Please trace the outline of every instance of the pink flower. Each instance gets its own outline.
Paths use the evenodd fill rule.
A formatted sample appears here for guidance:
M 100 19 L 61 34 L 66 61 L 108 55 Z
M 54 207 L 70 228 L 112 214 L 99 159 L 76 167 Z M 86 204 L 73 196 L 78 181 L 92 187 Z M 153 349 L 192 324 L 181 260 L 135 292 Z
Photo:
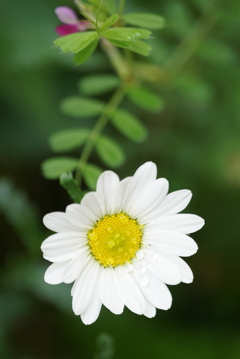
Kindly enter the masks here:
M 63 36 L 77 32 L 85 31 L 88 27 L 89 26 L 88 22 L 79 20 L 76 14 L 71 8 L 63 6 L 55 8 L 55 12 L 56 14 L 59 19 L 63 24 L 64 25 L 60 25 L 54 30 L 59 34 L 57 35 Z

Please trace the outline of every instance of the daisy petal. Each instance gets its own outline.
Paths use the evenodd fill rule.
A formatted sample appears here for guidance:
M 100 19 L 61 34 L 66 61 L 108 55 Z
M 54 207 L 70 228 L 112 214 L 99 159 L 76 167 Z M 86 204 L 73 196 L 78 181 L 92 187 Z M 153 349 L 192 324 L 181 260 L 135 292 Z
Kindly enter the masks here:
M 157 212 L 158 217 L 159 216 L 167 216 L 171 214 L 175 214 L 180 212 L 186 208 L 190 201 L 192 197 L 192 195 L 191 191 L 187 190 L 179 190 L 168 194 L 164 201 L 162 202 L 160 207 Z
M 185 261 L 181 258 L 175 256 L 171 256 L 171 261 L 177 266 L 182 278 L 181 281 L 184 283 L 191 283 L 193 280 L 193 274 L 191 269 Z
M 83 198 L 81 202 L 81 203 L 83 206 L 88 208 L 98 219 L 104 216 L 105 212 L 104 211 L 103 198 L 98 193 L 94 192 L 88 192 Z
M 165 230 L 165 229 L 169 230 L 173 230 L 181 232 L 187 234 L 195 232 L 202 228 L 204 224 L 204 220 L 200 217 L 196 215 L 188 214 L 176 214 L 174 215 L 168 216 L 164 216 L 147 224 L 146 228 L 157 229 Z
M 73 232 L 68 232 L 64 233 L 59 233 L 49 236 L 42 244 L 41 249 L 44 254 L 44 258 L 50 261 L 54 262 L 58 262 L 65 261 L 71 259 L 77 255 L 78 255 L 82 247 L 86 245 L 86 239 L 82 237 L 79 233 Z
M 87 246 L 83 248 L 82 247 L 82 252 L 76 257 L 72 259 L 67 267 L 63 277 L 65 283 L 71 283 L 77 279 L 82 271 L 84 270 L 84 268 L 88 261 L 88 255 L 89 255 L 88 251 L 88 247 Z
M 43 222 L 46 227 L 51 230 L 55 232 L 71 232 L 75 230 L 77 231 L 79 229 L 71 223 L 70 223 L 67 217 L 66 213 L 62 212 L 53 212 L 48 214 L 43 217 Z
M 151 249 L 164 252 L 168 252 L 174 255 L 181 256 L 191 256 L 197 252 L 198 247 L 195 241 L 190 237 L 182 233 L 176 231 L 164 230 L 158 230 L 160 231 L 150 233 L 152 235 L 145 235 L 145 242 L 149 244 L 153 248 Z
M 95 289 L 99 276 L 99 271 L 100 267 L 99 263 L 93 260 L 90 260 L 90 263 L 86 266 L 84 270 L 74 284 L 72 291 L 73 300 L 72 304 L 73 306 L 73 310 L 76 315 L 79 315 L 83 313 L 87 310 L 91 303 Z
M 74 225 L 80 228 L 84 229 L 88 229 L 92 228 L 98 218 L 95 214 L 86 207 L 81 204 L 77 204 L 75 203 L 68 206 L 67 205 L 66 211 L 69 221 Z
M 148 302 L 146 302 L 146 307 L 144 313 L 143 311 L 143 315 L 149 318 L 151 318 L 155 317 L 156 313 L 156 307 L 150 303 Z
M 85 312 L 81 314 L 81 318 L 83 322 L 85 325 L 89 325 L 95 322 L 99 316 L 102 305 L 102 304 L 99 297 L 98 290 L 98 286 L 96 286 L 95 291 L 93 294 L 92 300 L 88 308 Z
M 148 285 L 142 288 L 142 290 L 145 296 L 149 302 L 157 308 L 164 310 L 168 310 L 171 306 L 172 302 L 172 297 L 170 292 L 166 285 L 154 276 L 152 275 L 150 279 L 150 281 Z
M 157 176 L 157 169 L 156 165 L 152 162 L 148 161 L 150 162 L 147 162 L 138 168 L 134 174 L 134 178 L 139 182 L 142 184 L 146 184 L 147 183 L 155 180 Z
M 60 6 L 55 9 L 55 13 L 60 21 L 66 24 L 77 24 L 79 20 L 75 13 L 71 8 L 64 6 Z
M 97 183 L 97 193 L 101 194 L 105 200 L 106 212 L 110 215 L 112 210 L 113 196 L 114 190 L 118 184 L 119 182 L 119 177 L 112 171 L 104 171 L 99 177 Z
M 145 310 L 145 300 L 141 292 L 133 279 L 131 275 L 131 273 L 126 272 L 126 270 L 121 266 L 119 266 L 115 268 L 115 269 L 118 279 L 119 285 L 120 295 L 125 305 L 133 312 L 137 314 L 142 314 Z
M 99 290 L 100 298 L 104 306 L 109 309 L 112 313 L 116 314 L 120 314 L 123 312 L 124 304 L 121 298 L 120 298 L 116 283 L 116 278 L 115 272 L 113 268 L 109 267 L 110 268 L 105 268 L 101 273 L 101 278 L 99 286 Z
M 69 261 L 65 261 L 65 262 L 54 263 L 49 266 L 45 273 L 44 278 L 44 279 L 46 283 L 54 285 L 57 284 L 64 282 L 63 278 L 67 267 L 69 265 Z

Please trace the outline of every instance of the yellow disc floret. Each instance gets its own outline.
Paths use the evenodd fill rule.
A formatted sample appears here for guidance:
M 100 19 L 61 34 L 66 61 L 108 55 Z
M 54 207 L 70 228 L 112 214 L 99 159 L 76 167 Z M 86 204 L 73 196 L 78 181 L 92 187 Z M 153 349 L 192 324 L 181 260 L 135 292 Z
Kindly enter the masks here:
M 143 225 L 140 225 L 137 220 L 133 219 L 124 213 L 123 212 L 113 215 L 107 215 L 97 222 L 93 229 L 89 230 L 88 234 L 90 250 L 92 254 L 99 263 L 105 267 L 109 266 L 114 267 L 128 263 L 134 258 L 136 253 L 141 247 L 143 231 Z

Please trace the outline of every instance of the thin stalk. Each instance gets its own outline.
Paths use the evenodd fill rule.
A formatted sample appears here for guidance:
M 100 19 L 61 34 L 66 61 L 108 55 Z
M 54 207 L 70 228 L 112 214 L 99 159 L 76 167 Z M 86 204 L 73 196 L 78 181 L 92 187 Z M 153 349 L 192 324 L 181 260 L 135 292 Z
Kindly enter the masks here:
M 123 14 L 125 6 L 126 0 L 120 0 L 120 2 L 118 12 L 120 19 Z
M 82 178 L 82 174 L 84 170 L 86 164 L 89 158 L 97 140 L 102 131 L 109 121 L 111 116 L 114 112 L 122 100 L 125 94 L 126 87 L 120 86 L 115 92 L 106 106 L 103 111 L 97 122 L 93 128 L 91 132 L 84 148 L 79 159 L 77 166 L 75 178 L 76 182 L 81 185 Z

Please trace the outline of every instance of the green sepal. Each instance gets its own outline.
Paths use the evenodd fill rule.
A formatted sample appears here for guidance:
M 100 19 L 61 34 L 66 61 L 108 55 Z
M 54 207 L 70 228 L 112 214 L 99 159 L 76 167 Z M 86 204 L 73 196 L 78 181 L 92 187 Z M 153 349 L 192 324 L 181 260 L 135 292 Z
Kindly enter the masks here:
M 88 129 L 72 128 L 70 129 L 62 130 L 51 135 L 49 139 L 49 143 L 53 151 L 58 152 L 62 152 L 71 150 L 76 148 L 84 144 L 86 141 L 88 137 L 90 132 Z
M 88 187 L 92 190 L 96 190 L 96 184 L 99 177 L 103 170 L 99 167 L 90 163 L 86 163 L 86 164 L 84 167 L 83 173 L 83 177 Z
M 110 91 L 114 90 L 117 86 L 119 86 L 120 81 L 118 77 L 112 74 L 100 74 L 98 75 L 90 75 L 82 78 L 79 82 L 79 87 L 80 91 L 87 95 L 97 95 Z
M 84 194 L 83 193 L 73 178 L 71 171 L 70 173 L 65 173 L 61 174 L 60 179 L 59 181 L 61 186 L 66 190 L 72 200 L 76 203 L 80 203 L 81 199 L 82 199 Z
M 119 15 L 117 14 L 113 14 L 113 15 L 106 19 L 102 25 L 100 26 L 99 30 L 100 32 L 104 31 L 110 27 L 119 20 Z
M 98 139 L 95 146 L 96 146 L 96 150 L 98 153 L 102 161 L 107 165 L 114 168 L 120 166 L 125 160 L 125 155 L 123 151 L 119 145 L 113 140 L 106 136 L 102 135 L 98 137 Z
M 102 102 L 91 98 L 87 98 L 78 96 L 73 96 L 63 100 L 60 105 L 60 108 L 62 112 L 66 115 L 73 117 L 78 117 L 82 118 L 91 117 L 97 116 L 101 114 L 105 106 L 106 105 Z
M 158 112 L 163 109 L 165 103 L 162 97 L 147 88 L 143 87 L 133 87 L 131 88 L 130 88 L 127 94 L 128 98 L 138 107 L 148 111 L 154 112 Z
M 55 179 L 59 178 L 61 174 L 67 172 L 75 170 L 78 162 L 79 161 L 75 158 L 71 157 L 53 157 L 46 160 L 41 164 L 41 168 L 43 172 L 44 177 L 48 179 Z
M 65 53 L 77 53 L 81 51 L 87 47 L 94 41 L 98 39 L 98 35 L 96 31 L 86 31 L 84 32 L 76 33 L 60 37 L 54 41 L 54 45 L 58 47 Z
M 128 48 L 132 51 L 144 56 L 148 56 L 152 48 L 146 42 L 139 40 L 134 40 L 133 42 L 132 40 L 130 47 Z
M 99 39 L 97 39 L 93 41 L 89 45 L 79 52 L 75 54 L 73 59 L 76 64 L 79 65 L 80 65 L 87 61 L 95 50 L 98 44 Z
M 148 134 L 148 130 L 142 123 L 138 118 L 131 113 L 125 110 L 121 109 L 117 109 L 114 113 L 112 117 L 112 122 L 115 127 L 124 135 L 131 140 L 136 142 L 138 143 L 143 142 L 146 138 Z
M 122 18 L 125 23 L 135 26 L 138 26 L 143 27 L 149 29 L 160 29 L 164 27 L 165 23 L 165 21 L 163 17 L 155 14 L 149 13 L 129 13 L 125 15 Z

